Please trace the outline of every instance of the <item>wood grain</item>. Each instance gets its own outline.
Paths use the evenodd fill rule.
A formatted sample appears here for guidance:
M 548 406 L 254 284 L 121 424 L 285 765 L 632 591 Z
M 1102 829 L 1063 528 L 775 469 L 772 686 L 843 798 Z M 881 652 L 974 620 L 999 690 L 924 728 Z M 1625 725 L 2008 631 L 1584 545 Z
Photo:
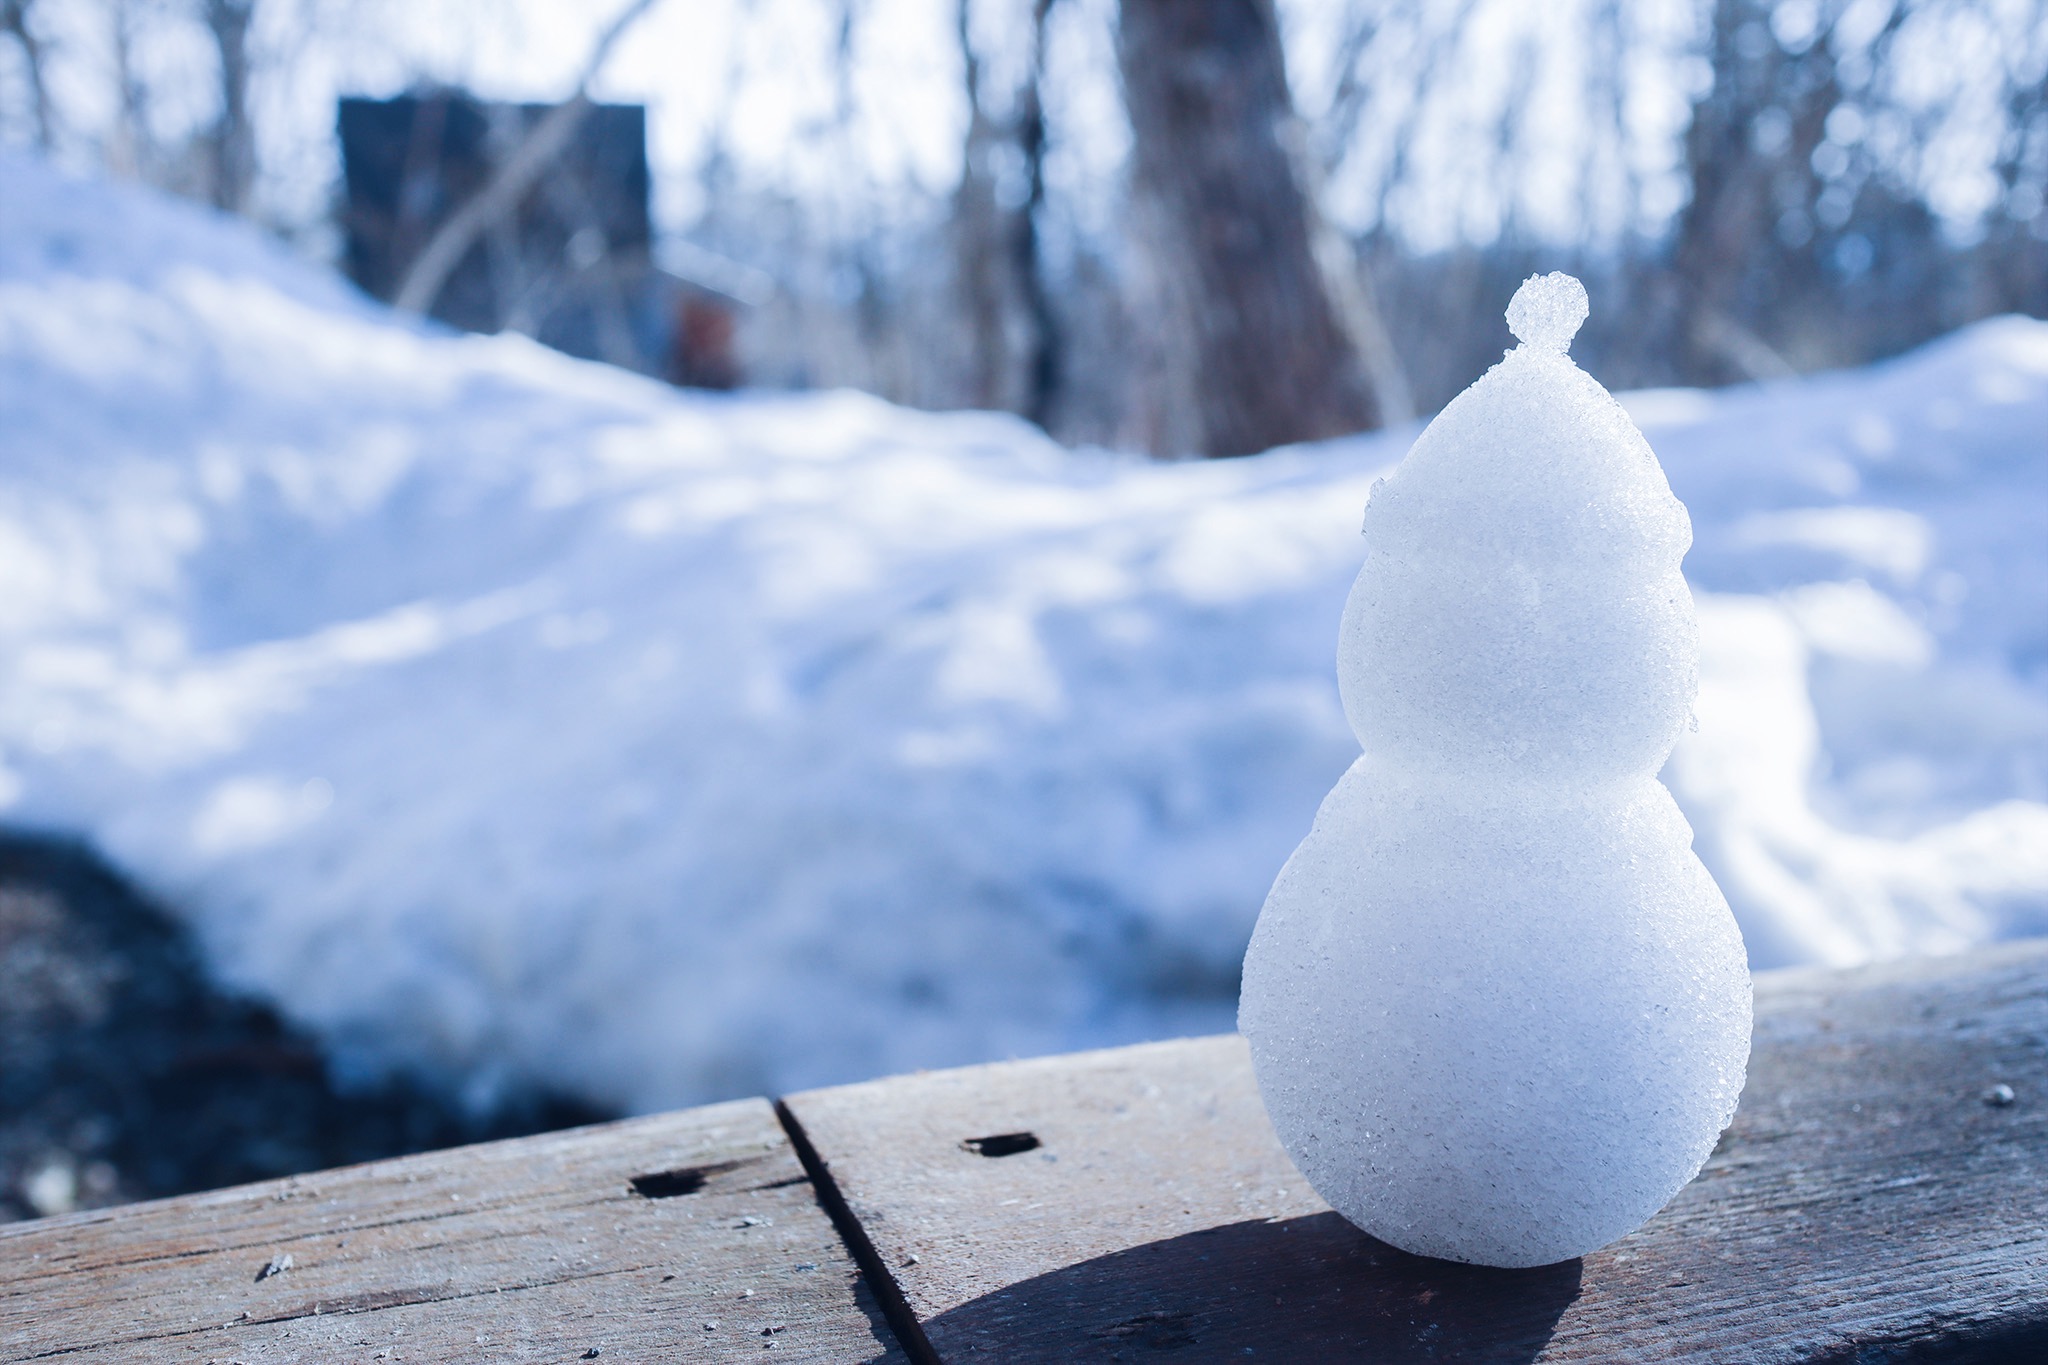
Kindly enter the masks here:
M 907 1077 L 798 1095 L 785 1101 L 928 1340 L 912 1345 L 948 1361 L 1226 1360 L 1717 1361 L 2048 1361 L 2048 943 L 1841 973 L 1778 973 L 1758 978 L 1756 1047 L 1740 1112 L 1704 1172 L 1643 1230 L 1586 1259 L 1530 1271 L 1490 1271 L 1408 1256 L 1356 1232 L 1314 1198 L 1279 1148 L 1256 1097 L 1241 1039 L 1211 1038 Z M 1997 1084 L 2013 1087 L 2012 1104 L 1986 1102 Z
M 277 1362 L 718 1361 L 901 1362 L 890 1332 L 767 1102 L 752 1100 L 557 1134 L 470 1147 L 172 1200 L 0 1227 L 0 1362 Z

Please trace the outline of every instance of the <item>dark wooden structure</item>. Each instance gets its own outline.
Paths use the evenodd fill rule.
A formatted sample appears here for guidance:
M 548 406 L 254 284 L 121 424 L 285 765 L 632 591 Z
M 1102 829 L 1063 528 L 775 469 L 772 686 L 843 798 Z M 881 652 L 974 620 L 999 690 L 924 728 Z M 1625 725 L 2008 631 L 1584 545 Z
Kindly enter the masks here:
M 738 380 L 732 341 L 733 299 L 655 267 L 644 106 L 593 104 L 579 121 L 568 146 L 511 212 L 464 254 L 426 311 L 436 319 L 469 332 L 520 331 L 571 355 L 610 362 L 683 383 L 728 388 Z M 392 302 L 433 234 L 462 205 L 482 192 L 496 171 L 555 106 L 484 102 L 460 91 L 435 89 L 384 100 L 344 97 L 337 112 L 344 176 L 345 268 L 352 279 L 373 297 Z
M 1199 1039 L 905 1077 L 475 1147 L 232 1190 L 0 1228 L 0 1361 L 576 1360 L 1073 1361 L 2048 1362 L 2048 943 L 2023 943 L 1963 957 L 1759 978 L 1755 1056 L 1739 1115 L 1699 1178 L 1641 1231 L 1581 1261 L 1502 1272 L 1409 1257 L 1359 1233 L 1327 1210 L 1292 1170 L 1263 1117 L 1239 1039 Z

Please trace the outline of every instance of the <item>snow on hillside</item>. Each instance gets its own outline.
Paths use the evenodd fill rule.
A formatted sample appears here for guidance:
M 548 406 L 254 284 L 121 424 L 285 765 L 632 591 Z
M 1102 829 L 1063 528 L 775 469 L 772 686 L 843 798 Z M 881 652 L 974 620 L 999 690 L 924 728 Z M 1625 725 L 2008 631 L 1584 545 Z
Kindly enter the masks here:
M 509 338 L 451 337 L 396 321 L 232 222 L 9 157 L 0 178 L 0 819 L 81 831 L 194 923 L 223 973 L 269 994 L 364 1067 L 413 1065 L 490 1086 L 539 1081 L 633 1108 L 1231 1025 L 1237 962 L 1265 888 L 1356 748 L 1336 703 L 1333 642 L 1369 487 L 1413 432 L 1219 463 L 1163 465 L 1060 449 L 1008 418 L 911 413 L 856 394 L 724 397 L 679 393 Z M 1730 394 L 1652 393 L 1629 398 L 1693 515 L 1706 654 L 1698 726 L 1665 772 L 1762 965 L 1938 950 L 2048 928 L 2048 325 L 2008 318 L 1870 371 Z

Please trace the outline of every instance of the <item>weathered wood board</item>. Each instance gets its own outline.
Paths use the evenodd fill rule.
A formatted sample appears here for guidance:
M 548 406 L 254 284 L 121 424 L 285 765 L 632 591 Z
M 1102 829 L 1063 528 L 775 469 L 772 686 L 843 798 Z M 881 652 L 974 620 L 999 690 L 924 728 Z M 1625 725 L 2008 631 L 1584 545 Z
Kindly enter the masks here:
M 202 1195 L 0 1227 L 0 1361 L 147 1362 L 359 1362 L 717 1361 L 900 1362 L 903 1356 L 767 1102 L 753 1100 L 570 1132 L 451 1150 Z
M 1701 1176 L 1641 1232 L 1583 1260 L 1530 1271 L 1489 1271 L 1410 1257 L 1358 1233 L 1325 1208 L 1294 1172 L 1263 1117 L 1241 1039 L 1222 1037 L 904 1077 L 798 1095 L 785 1101 L 926 1339 L 908 1346 L 946 1361 L 1225 1360 L 1336 1361 L 2048 1361 L 2048 943 L 1842 973 L 1779 973 L 1758 979 L 1756 1047 L 1739 1115 Z M 1985 1098 L 2001 1083 L 2014 1091 L 2011 1104 Z
M 1582 1261 L 1531 1271 L 1490 1271 L 1419 1260 L 1372 1241 L 1330 1214 L 1295 1174 L 1264 1121 L 1239 1039 L 1206 1039 L 887 1080 L 792 1097 L 784 1110 L 833 1183 L 816 1191 L 768 1104 L 751 1101 L 0 1229 L 0 1362 L 724 1360 L 903 1361 L 878 1302 L 897 1312 L 913 1360 L 1093 1360 L 2048 1361 L 2048 943 L 1846 973 L 1779 974 L 1759 980 L 1757 1046 L 1741 1113 L 1703 1175 L 1643 1231 Z M 822 1197 L 877 1273 L 872 1290 L 819 1205 Z

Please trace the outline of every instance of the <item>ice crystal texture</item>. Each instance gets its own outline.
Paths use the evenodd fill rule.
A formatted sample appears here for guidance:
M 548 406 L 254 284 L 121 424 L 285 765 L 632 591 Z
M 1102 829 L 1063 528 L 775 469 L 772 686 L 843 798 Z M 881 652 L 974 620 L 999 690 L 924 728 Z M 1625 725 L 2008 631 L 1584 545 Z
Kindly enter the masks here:
M 1521 345 L 1446 408 L 1369 500 L 1364 525 L 1367 557 L 1345 608 L 1338 653 L 1345 712 L 1365 751 L 1331 793 L 1267 898 L 1246 958 L 1240 1016 L 1267 1109 L 1291 1156 L 1322 1197 L 1363 1230 L 1410 1252 L 1487 1265 L 1534 1266 L 1582 1255 L 1639 1227 L 1695 1175 L 1735 1110 L 1750 1042 L 1750 985 L 1740 931 L 1657 773 L 1687 723 L 1697 686 L 1699 646 L 1693 600 L 1679 572 L 1691 526 L 1646 441 L 1619 404 L 1566 355 L 1588 303 L 1578 280 L 1555 273 L 1526 281 L 1507 312 Z

